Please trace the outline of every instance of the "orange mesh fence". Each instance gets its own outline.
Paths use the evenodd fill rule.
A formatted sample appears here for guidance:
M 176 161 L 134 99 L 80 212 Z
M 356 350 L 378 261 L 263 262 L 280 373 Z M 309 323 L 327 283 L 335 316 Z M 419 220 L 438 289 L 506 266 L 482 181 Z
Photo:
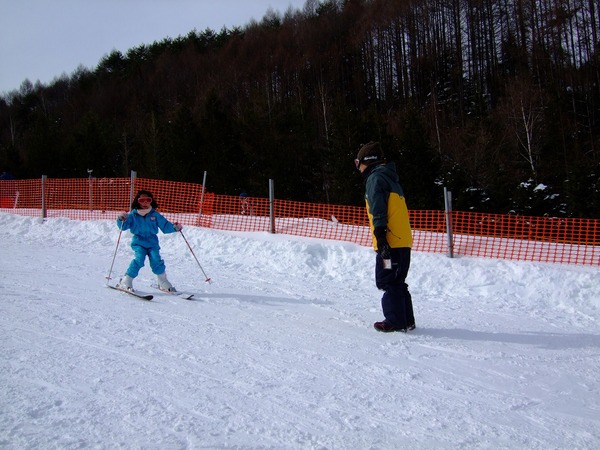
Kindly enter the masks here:
M 474 256 L 529 261 L 594 265 L 600 265 L 600 220 L 502 215 L 492 214 L 453 212 L 454 249 L 457 254 Z
M 115 220 L 119 212 L 129 210 L 131 194 L 143 188 L 151 191 L 158 202 L 159 210 L 170 220 L 179 222 L 187 226 L 197 226 L 230 231 L 255 232 L 269 232 L 314 238 L 346 241 L 369 247 L 372 241 L 365 208 L 361 207 L 274 200 L 272 204 L 266 198 L 228 196 L 205 192 L 199 184 L 166 181 L 140 178 L 82 179 L 8 180 L 0 180 L 0 211 L 22 215 L 42 217 L 65 217 L 81 220 Z M 453 254 L 458 255 L 528 261 L 592 265 L 600 266 L 600 220 L 590 219 L 551 218 L 461 212 L 452 212 Z M 447 253 L 449 249 L 445 211 L 412 210 L 409 212 L 414 238 L 413 250 L 423 252 Z

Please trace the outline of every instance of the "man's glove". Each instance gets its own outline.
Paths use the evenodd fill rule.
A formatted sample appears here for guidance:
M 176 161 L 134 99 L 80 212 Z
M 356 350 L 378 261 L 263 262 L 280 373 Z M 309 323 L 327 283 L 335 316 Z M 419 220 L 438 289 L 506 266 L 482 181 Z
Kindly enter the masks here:
M 118 216 L 118 220 L 122 221 L 123 222 L 127 220 L 128 214 L 129 213 L 124 212 L 122 213 Z
M 377 246 L 378 252 L 382 259 L 386 260 L 391 258 L 390 247 L 387 241 L 386 235 L 386 231 L 387 231 L 385 227 L 378 227 L 374 229 L 374 234 L 377 242 Z
M 176 232 L 177 232 L 181 231 L 183 227 L 182 226 L 182 225 L 177 222 L 174 223 L 174 228 Z

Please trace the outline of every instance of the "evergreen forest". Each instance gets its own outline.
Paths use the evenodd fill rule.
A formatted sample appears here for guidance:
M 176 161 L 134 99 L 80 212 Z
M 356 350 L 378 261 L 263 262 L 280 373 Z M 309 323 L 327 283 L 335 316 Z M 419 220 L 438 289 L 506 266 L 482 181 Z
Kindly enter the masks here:
M 132 169 L 141 177 L 200 183 L 206 170 L 208 190 L 219 194 L 267 197 L 269 179 L 274 179 L 278 199 L 350 205 L 363 205 L 364 183 L 353 162 L 360 145 L 375 139 L 381 142 L 389 160 L 395 162 L 410 209 L 443 209 L 443 187 L 452 191 L 454 210 L 533 215 L 598 218 L 600 214 L 600 8 L 598 0 L 307 0 L 302 9 L 266 12 L 263 18 L 231 29 L 192 31 L 185 35 L 106 54 L 94 68 L 84 68 L 59 76 L 47 85 L 24 80 L 19 88 L 0 97 L 0 170 L 9 169 L 18 178 L 86 178 L 90 169 L 95 177 L 128 177 Z

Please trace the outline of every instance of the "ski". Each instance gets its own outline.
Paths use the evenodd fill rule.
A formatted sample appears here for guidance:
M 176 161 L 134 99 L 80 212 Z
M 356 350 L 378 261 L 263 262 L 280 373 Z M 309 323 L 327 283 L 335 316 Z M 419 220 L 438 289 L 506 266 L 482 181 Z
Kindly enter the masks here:
M 149 301 L 153 299 L 153 295 L 135 291 L 131 291 L 120 287 L 107 284 L 108 287 L 119 291 L 133 296 L 140 299 L 144 300 Z
M 161 292 L 171 295 L 179 297 L 186 300 L 191 300 L 194 295 L 193 293 L 189 293 L 180 291 L 175 291 L 173 292 L 161 289 L 159 286 L 155 285 L 151 285 L 151 287 L 160 291 Z

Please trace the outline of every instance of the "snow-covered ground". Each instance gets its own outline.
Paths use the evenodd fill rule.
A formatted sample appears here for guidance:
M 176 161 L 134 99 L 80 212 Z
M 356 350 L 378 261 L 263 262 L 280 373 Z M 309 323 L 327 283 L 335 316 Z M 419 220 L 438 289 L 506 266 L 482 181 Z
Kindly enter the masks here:
M 113 221 L 45 220 L 0 213 L 0 449 L 136 448 L 141 449 L 396 449 L 481 448 L 576 449 L 600 447 L 600 268 L 524 263 L 415 253 L 409 278 L 418 330 L 408 333 L 377 334 L 371 324 L 380 319 L 380 293 L 373 285 L 373 250 L 352 244 L 261 233 L 235 233 L 188 227 L 183 232 L 213 284 L 209 285 L 180 234 L 159 235 L 170 279 L 179 289 L 196 292 L 192 301 L 157 292 L 149 303 L 105 287 L 119 232 Z M 123 274 L 132 256 L 129 232 L 124 232 L 116 256 L 116 275 Z M 147 265 L 136 280 L 136 289 L 152 291 L 153 276 Z

